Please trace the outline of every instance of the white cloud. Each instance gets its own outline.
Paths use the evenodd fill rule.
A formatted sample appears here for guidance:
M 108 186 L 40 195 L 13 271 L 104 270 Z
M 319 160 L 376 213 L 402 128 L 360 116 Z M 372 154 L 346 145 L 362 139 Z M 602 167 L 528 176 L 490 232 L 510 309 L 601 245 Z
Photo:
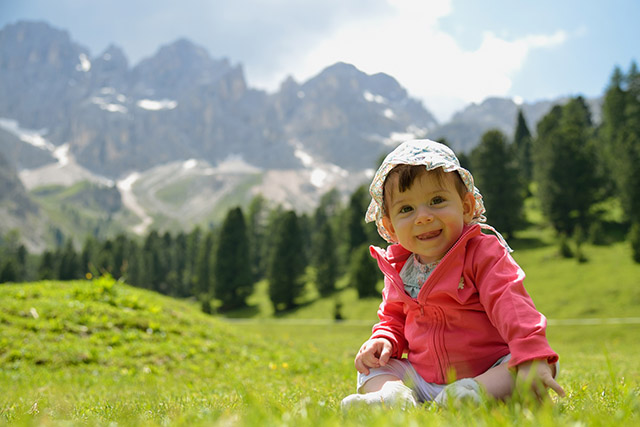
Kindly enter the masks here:
M 479 102 L 489 96 L 506 96 L 512 85 L 512 79 L 532 50 L 560 45 L 566 41 L 568 35 L 561 30 L 551 34 L 535 34 L 508 40 L 490 32 L 484 32 L 480 45 L 474 50 L 466 50 L 458 44 L 453 36 L 444 32 L 439 28 L 438 21 L 452 13 L 451 1 L 428 2 L 419 0 L 387 0 L 395 12 L 383 16 L 377 15 L 368 19 L 345 23 L 307 51 L 306 55 L 286 62 L 297 65 L 287 70 L 299 81 L 303 81 L 315 75 L 327 66 L 339 61 L 351 63 L 367 73 L 383 72 L 392 75 L 414 96 L 422 99 L 427 107 L 441 120 L 445 120 L 457 109 L 471 102 Z M 278 86 L 273 82 L 267 85 L 273 89 Z M 283 80 L 285 76 L 279 75 L 277 84 Z

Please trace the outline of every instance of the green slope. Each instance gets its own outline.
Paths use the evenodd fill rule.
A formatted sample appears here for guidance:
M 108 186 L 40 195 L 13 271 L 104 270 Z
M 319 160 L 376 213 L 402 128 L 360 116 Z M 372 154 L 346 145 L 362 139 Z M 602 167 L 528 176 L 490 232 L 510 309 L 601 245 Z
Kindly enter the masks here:
M 58 368 L 81 365 L 94 365 L 104 368 L 160 371 L 165 370 L 190 370 L 204 357 L 216 359 L 220 364 L 239 345 L 248 345 L 230 332 L 218 322 L 201 314 L 197 309 L 184 302 L 175 301 L 150 292 L 133 288 L 107 277 L 103 277 L 93 281 L 61 282 L 44 282 L 28 284 L 0 286 L 0 322 L 3 332 L 0 342 L 0 364 L 9 370 L 24 364 Z
M 237 333 L 227 324 L 201 313 L 197 305 L 187 301 L 179 301 L 117 282 L 110 278 L 101 278 L 93 281 L 43 282 L 0 286 L 0 425 L 4 421 L 32 420 L 35 411 L 41 423 L 49 417 L 58 420 L 92 420 L 100 423 L 116 419 L 138 425 L 152 404 L 157 422 L 164 417 L 162 402 L 172 401 L 172 419 L 207 409 L 215 419 L 225 411 L 247 402 L 247 395 L 262 394 L 276 386 L 284 388 L 292 372 L 281 373 L 271 368 L 284 364 L 304 368 L 284 345 L 269 344 L 256 335 Z M 264 383 L 265 372 L 270 373 L 270 383 Z

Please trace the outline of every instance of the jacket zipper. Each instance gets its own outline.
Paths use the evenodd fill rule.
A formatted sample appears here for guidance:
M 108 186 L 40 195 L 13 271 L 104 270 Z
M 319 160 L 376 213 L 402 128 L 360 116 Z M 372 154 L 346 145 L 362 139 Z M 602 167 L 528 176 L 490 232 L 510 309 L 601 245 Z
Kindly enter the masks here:
M 438 349 L 435 353 L 438 364 L 444 383 L 448 382 L 447 373 L 445 367 L 448 363 L 444 363 L 444 359 L 448 359 L 447 353 L 442 341 L 445 324 L 445 320 L 444 311 L 441 307 L 437 307 L 437 312 L 438 322 L 436 322 L 437 326 L 436 330 L 434 330 L 434 349 Z
M 442 342 L 444 327 L 445 329 L 445 319 L 444 310 L 440 307 L 434 306 L 435 310 L 433 312 L 437 320 L 433 326 L 432 333 L 432 343 L 434 351 L 434 355 L 442 378 L 445 383 L 448 381 L 447 374 L 445 367 L 448 363 L 444 360 L 449 358 Z M 415 301 L 419 305 L 421 313 L 424 317 L 423 305 L 419 300 L 423 292 L 429 292 L 439 278 L 440 274 L 433 274 L 443 270 L 438 268 L 446 262 L 447 258 L 461 245 L 467 243 L 468 239 L 467 235 L 475 230 L 475 227 L 470 227 L 447 252 L 438 265 L 431 274 L 423 285 Z M 426 304 L 426 296 L 423 296 L 424 301 Z

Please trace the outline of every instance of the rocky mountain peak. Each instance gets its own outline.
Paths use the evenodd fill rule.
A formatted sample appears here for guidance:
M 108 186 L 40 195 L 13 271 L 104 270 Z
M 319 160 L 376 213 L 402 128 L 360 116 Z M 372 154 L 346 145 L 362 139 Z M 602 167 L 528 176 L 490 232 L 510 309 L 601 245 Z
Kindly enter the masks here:
M 110 44 L 98 57 L 94 58 L 94 64 L 101 62 L 106 64 L 110 64 L 114 68 L 125 69 L 126 71 L 129 67 L 129 62 L 127 57 L 122 48 L 114 44 Z
M 107 88 L 112 88 L 120 92 L 127 91 L 129 69 L 128 60 L 122 49 L 114 45 L 110 45 L 104 52 L 92 60 L 92 67 L 91 72 L 92 82 L 92 86 L 102 89 Z
M 88 49 L 73 42 L 67 31 L 56 29 L 43 22 L 26 22 L 22 21 L 15 24 L 7 25 L 0 34 L 0 46 L 4 46 L 0 51 L 0 66 L 2 70 L 16 70 L 21 68 L 32 77 L 41 76 L 52 73 L 63 73 L 70 76 L 78 72 L 86 71 L 90 57 Z
M 211 58 L 205 49 L 185 39 L 179 39 L 173 43 L 163 46 L 151 57 L 143 60 L 131 70 L 135 91 L 147 95 L 151 94 L 155 96 L 176 98 L 183 92 L 192 88 L 211 84 L 215 82 L 223 75 L 234 70 L 227 59 L 215 60 Z

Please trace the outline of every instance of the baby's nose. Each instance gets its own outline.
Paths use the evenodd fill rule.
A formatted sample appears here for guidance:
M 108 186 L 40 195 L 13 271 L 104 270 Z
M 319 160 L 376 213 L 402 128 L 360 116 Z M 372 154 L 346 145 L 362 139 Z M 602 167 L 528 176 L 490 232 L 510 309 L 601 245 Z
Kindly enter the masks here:
M 416 219 L 416 223 L 420 224 L 429 223 L 433 221 L 433 215 L 431 211 L 431 210 L 426 207 L 418 207 L 417 212 Z

